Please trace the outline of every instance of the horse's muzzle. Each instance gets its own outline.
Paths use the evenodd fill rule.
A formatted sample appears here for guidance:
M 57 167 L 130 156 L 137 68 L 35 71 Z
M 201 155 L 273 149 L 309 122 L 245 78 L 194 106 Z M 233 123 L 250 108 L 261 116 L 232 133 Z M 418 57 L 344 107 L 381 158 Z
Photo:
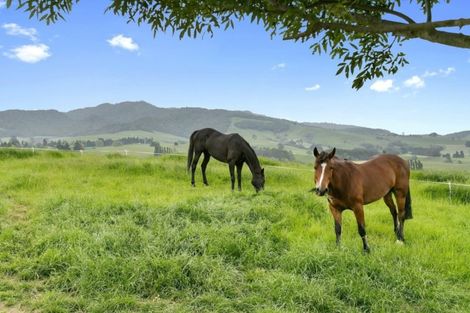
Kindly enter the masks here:
M 315 188 L 315 193 L 320 196 L 321 196 L 325 195 L 328 191 L 328 189 L 326 188 L 322 190 L 319 188 Z

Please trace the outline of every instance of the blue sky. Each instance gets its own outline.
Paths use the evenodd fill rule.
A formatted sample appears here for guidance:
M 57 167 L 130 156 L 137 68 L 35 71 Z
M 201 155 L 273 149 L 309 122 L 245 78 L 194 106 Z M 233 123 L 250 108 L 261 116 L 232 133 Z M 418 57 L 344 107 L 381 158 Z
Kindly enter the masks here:
M 335 76 L 336 62 L 325 56 L 312 55 L 307 44 L 289 42 L 276 38 L 272 39 L 261 27 L 247 22 L 237 23 L 234 30 L 216 32 L 213 38 L 179 40 L 177 36 L 160 33 L 154 38 L 148 27 L 125 23 L 127 19 L 104 13 L 107 1 L 81 1 L 64 20 L 48 26 L 34 19 L 29 20 L 27 14 L 13 9 L 6 9 L 0 0 L 0 110 L 15 109 L 56 109 L 62 111 L 108 102 L 113 103 L 130 100 L 144 100 L 161 107 L 181 107 L 188 106 L 242 110 L 299 121 L 340 123 L 387 129 L 401 134 L 438 132 L 442 134 L 470 129 L 470 50 L 447 47 L 418 40 L 407 41 L 403 47 L 411 63 L 394 76 L 367 83 L 360 91 L 352 90 L 350 81 L 342 76 Z M 434 10 L 434 18 L 470 17 L 470 2 L 466 0 L 453 0 L 450 5 L 441 5 Z M 418 20 L 422 19 L 419 13 L 410 11 Z

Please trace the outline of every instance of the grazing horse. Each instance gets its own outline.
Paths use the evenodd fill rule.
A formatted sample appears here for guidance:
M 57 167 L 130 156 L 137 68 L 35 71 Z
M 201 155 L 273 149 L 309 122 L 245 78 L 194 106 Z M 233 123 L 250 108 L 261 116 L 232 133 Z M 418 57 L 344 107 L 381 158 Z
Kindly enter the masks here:
M 390 210 L 393 220 L 397 243 L 404 243 L 404 219 L 412 219 L 411 200 L 409 182 L 410 171 L 408 163 L 396 155 L 385 154 L 379 155 L 363 163 L 358 164 L 335 157 L 335 147 L 329 154 L 323 150 L 320 154 L 315 146 L 314 151 L 315 159 L 315 192 L 321 196 L 327 193 L 330 210 L 333 216 L 335 224 L 336 242 L 339 246 L 341 238 L 342 211 L 349 209 L 353 211 L 358 225 L 358 232 L 362 239 L 364 252 L 370 252 L 366 234 L 363 205 L 368 204 L 382 198 Z M 392 193 L 396 197 L 397 209 L 392 198 Z
M 237 169 L 238 190 L 241 190 L 241 175 L 243 164 L 247 164 L 252 174 L 252 184 L 257 192 L 263 189 L 265 181 L 264 170 L 260 165 L 259 161 L 254 151 L 248 143 L 238 134 L 224 134 L 210 128 L 204 128 L 193 132 L 190 138 L 187 167 L 188 171 L 191 167 L 191 185 L 195 186 L 194 174 L 200 156 L 203 152 L 204 156 L 201 167 L 204 185 L 208 185 L 206 174 L 206 168 L 211 156 L 220 161 L 229 164 L 229 168 L 231 180 L 231 189 L 234 190 L 235 177 L 234 172 L 235 165 Z

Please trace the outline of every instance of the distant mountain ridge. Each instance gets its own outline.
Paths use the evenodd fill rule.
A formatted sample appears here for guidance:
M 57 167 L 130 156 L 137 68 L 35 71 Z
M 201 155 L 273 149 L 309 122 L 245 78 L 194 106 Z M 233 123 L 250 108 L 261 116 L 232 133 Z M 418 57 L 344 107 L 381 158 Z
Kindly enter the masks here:
M 219 110 L 211 110 L 200 108 L 160 108 L 143 101 L 137 102 L 124 102 L 115 104 L 105 103 L 97 106 L 78 109 L 67 112 L 61 112 L 54 110 L 14 110 L 0 111 L 0 136 L 78 136 L 132 130 L 159 131 L 180 136 L 188 136 L 195 128 L 210 127 L 218 128 L 223 131 L 228 128 L 233 117 L 252 117 L 257 115 L 248 112 Z
M 378 151 L 386 150 L 390 146 L 400 146 L 404 143 L 421 146 L 456 144 L 460 145 L 470 138 L 470 130 L 442 136 L 434 133 L 426 135 L 400 136 L 387 130 L 329 123 L 302 123 L 260 115 L 247 111 L 233 111 L 218 109 L 192 108 L 187 107 L 179 108 L 161 108 L 143 101 L 123 102 L 115 104 L 106 103 L 93 107 L 82 108 L 66 112 L 62 112 L 55 110 L 14 110 L 0 111 L 0 137 L 16 136 L 21 137 L 69 137 L 106 134 L 129 131 L 159 132 L 183 138 L 187 138 L 194 130 L 210 126 L 223 132 L 238 132 L 248 137 L 259 146 L 268 146 L 275 147 L 280 143 L 289 145 L 294 148 L 307 149 L 314 144 L 340 147 L 348 149 L 357 148 L 372 148 Z
M 81 108 L 67 112 L 62 112 L 55 110 L 12 110 L 0 111 L 0 136 L 77 136 L 130 130 L 161 131 L 181 136 L 187 136 L 195 129 L 205 127 L 213 127 L 223 131 L 229 129 L 231 118 L 245 118 L 263 122 L 280 122 L 284 124 L 301 124 L 308 126 L 337 130 L 371 131 L 372 129 L 363 127 L 326 123 L 301 123 L 260 115 L 247 111 L 232 111 L 220 109 L 190 108 L 160 108 L 143 101 L 136 102 L 123 102 L 115 104 L 104 103 L 94 107 Z M 387 130 L 375 129 L 374 131 L 391 133 Z

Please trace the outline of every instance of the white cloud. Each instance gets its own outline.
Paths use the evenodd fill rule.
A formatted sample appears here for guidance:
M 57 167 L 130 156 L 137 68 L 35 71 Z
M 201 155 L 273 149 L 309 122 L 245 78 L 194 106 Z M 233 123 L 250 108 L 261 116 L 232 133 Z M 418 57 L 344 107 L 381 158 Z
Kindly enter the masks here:
M 6 6 L 6 1 L 0 0 L 0 9 Z
M 433 77 L 438 75 L 438 72 L 436 71 L 427 71 L 421 76 L 424 77 Z
M 34 28 L 25 28 L 15 23 L 7 23 L 2 25 L 2 28 L 6 30 L 6 34 L 14 36 L 22 36 L 29 37 L 31 40 L 36 41 L 37 39 L 37 30 Z
M 439 69 L 435 71 L 427 71 L 421 76 L 424 78 L 429 77 L 433 77 L 437 76 L 446 77 L 455 72 L 457 70 L 453 67 L 449 67 L 445 69 Z
M 285 63 L 280 63 L 275 65 L 270 69 L 275 70 L 282 69 L 286 68 L 287 64 Z
M 378 80 L 373 83 L 370 87 L 371 90 L 378 92 L 387 92 L 393 89 L 393 81 L 392 79 L 388 79 L 386 80 Z
M 131 51 L 135 51 L 139 49 L 139 47 L 137 43 L 135 43 L 131 37 L 127 37 L 121 34 L 119 34 L 110 39 L 106 40 L 111 46 L 116 47 L 122 48 Z
M 8 53 L 4 53 L 4 55 L 10 58 L 16 59 L 28 63 L 36 63 L 45 59 L 46 59 L 52 55 L 49 52 L 49 47 L 44 44 L 40 44 L 34 45 L 25 45 L 12 49 Z
M 447 67 L 449 68 L 442 70 L 441 68 L 439 71 L 442 75 L 447 76 L 451 74 L 457 70 L 453 67 Z
M 405 81 L 404 84 L 406 87 L 415 88 L 417 88 L 416 89 L 425 87 L 425 83 L 423 79 L 416 75 L 413 76 Z
M 306 91 L 310 92 L 311 91 L 316 91 L 320 89 L 320 85 L 318 84 L 316 84 L 310 87 L 306 87 L 305 90 Z

